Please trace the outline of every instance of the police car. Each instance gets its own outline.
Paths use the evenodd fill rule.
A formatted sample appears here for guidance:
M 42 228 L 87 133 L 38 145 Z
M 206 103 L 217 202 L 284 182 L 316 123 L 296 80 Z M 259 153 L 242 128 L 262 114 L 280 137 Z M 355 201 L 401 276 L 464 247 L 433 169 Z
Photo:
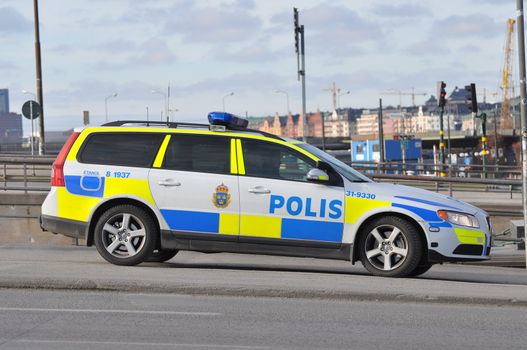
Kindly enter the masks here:
M 393 184 L 377 183 L 312 145 L 247 128 L 247 120 L 226 113 L 214 112 L 208 115 L 210 124 L 165 123 L 122 121 L 76 130 L 65 144 L 53 165 L 51 189 L 42 206 L 41 226 L 44 230 L 85 239 L 87 246 L 95 245 L 103 259 L 118 265 L 134 265 L 147 261 L 166 261 L 182 250 L 263 254 L 348 260 L 352 263 L 359 261 L 374 275 L 396 277 L 421 275 L 434 264 L 449 261 L 488 260 L 491 243 L 491 229 L 488 215 L 480 209 L 455 199 L 424 190 Z

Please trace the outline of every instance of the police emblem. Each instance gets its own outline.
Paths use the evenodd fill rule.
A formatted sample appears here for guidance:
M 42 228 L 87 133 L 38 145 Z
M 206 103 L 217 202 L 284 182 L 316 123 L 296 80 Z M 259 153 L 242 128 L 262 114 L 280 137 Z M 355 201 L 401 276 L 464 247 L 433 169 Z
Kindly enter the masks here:
M 229 190 L 227 186 L 225 186 L 222 182 L 222 184 L 216 187 L 216 191 L 213 195 L 212 201 L 214 205 L 218 208 L 226 208 L 230 203 L 230 199 L 231 195 L 228 192 Z

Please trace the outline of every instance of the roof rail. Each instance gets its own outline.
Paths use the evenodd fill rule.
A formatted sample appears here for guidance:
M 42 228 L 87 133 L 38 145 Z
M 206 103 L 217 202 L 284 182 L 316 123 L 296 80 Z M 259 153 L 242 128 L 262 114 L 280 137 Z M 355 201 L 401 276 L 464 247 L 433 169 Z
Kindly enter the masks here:
M 183 126 L 189 126 L 194 127 L 205 128 L 209 129 L 210 125 L 208 124 L 204 124 L 185 122 L 174 122 L 152 121 L 130 120 L 120 120 L 118 121 L 114 121 L 103 124 L 100 126 L 121 126 L 127 124 L 137 124 L 149 126 L 162 126 L 170 128 L 177 128 Z
M 130 120 L 120 120 L 118 121 L 114 121 L 103 124 L 100 126 L 122 126 L 126 124 L 137 124 L 149 126 L 158 126 L 170 128 L 187 127 L 202 128 L 211 129 L 211 124 L 205 124 L 185 122 L 174 122 L 152 121 Z M 266 137 L 283 141 L 285 140 L 276 135 L 262 131 L 253 129 L 230 127 L 226 130 L 237 131 L 252 132 L 260 134 Z

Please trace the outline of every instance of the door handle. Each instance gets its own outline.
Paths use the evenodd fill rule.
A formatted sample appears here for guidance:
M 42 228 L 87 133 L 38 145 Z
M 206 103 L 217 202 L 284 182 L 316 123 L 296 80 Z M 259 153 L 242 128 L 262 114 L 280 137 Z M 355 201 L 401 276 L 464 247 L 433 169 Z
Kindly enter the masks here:
M 179 186 L 182 184 L 178 181 L 176 181 L 172 179 L 167 179 L 159 181 L 158 180 L 158 185 L 163 186 L 170 187 Z
M 269 189 L 259 186 L 256 187 L 248 189 L 248 192 L 255 194 L 268 194 L 272 192 Z

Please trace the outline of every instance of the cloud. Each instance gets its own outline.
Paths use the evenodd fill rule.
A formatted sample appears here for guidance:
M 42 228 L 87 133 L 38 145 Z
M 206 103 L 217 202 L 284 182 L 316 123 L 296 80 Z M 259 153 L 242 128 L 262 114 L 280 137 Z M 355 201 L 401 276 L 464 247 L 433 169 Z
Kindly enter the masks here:
M 311 50 L 310 54 L 315 54 L 334 55 L 361 54 L 365 52 L 365 45 L 376 43 L 384 36 L 377 22 L 362 17 L 355 11 L 345 6 L 321 4 L 311 8 L 300 10 L 300 24 L 305 26 L 305 34 L 306 46 Z M 275 27 L 270 29 L 275 31 L 279 28 L 291 27 L 292 14 L 283 12 L 273 16 L 271 20 Z
M 20 67 L 12 62 L 5 60 L 0 60 L 0 71 L 4 71 L 15 70 L 19 68 Z
M 256 63 L 277 61 L 285 57 L 290 57 L 293 53 L 292 47 L 274 48 L 262 41 L 254 42 L 235 49 L 226 48 L 222 46 L 218 46 L 212 50 L 211 55 L 217 59 L 233 62 L 250 63 Z
M 480 38 L 487 38 L 496 36 L 502 34 L 504 26 L 496 22 L 494 19 L 487 15 L 483 14 L 472 14 L 466 16 L 454 15 L 447 17 L 447 18 L 435 21 L 430 32 L 435 36 L 441 35 L 442 37 L 459 38 L 475 37 Z
M 174 11 L 173 15 L 167 20 L 163 27 L 163 33 L 166 35 L 173 35 L 182 36 L 184 42 L 189 43 L 237 43 L 241 41 L 246 41 L 250 39 L 262 29 L 262 22 L 261 18 L 255 15 L 251 14 L 252 7 L 238 7 L 234 5 L 228 6 L 224 6 L 219 8 L 211 7 L 204 7 L 200 8 L 195 6 L 189 8 L 184 12 Z
M 433 56 L 442 55 L 446 55 L 451 53 L 451 51 L 448 47 L 443 44 L 431 38 L 425 40 L 419 41 L 411 44 L 402 50 L 404 53 L 416 55 L 428 55 Z
M 467 45 L 462 46 L 458 49 L 461 51 L 469 53 L 478 53 L 482 52 L 482 48 L 475 45 L 469 44 Z
M 175 55 L 168 46 L 164 40 L 159 39 L 155 38 L 151 38 L 143 43 L 138 49 L 142 51 L 138 56 L 132 57 L 129 63 L 144 64 L 154 64 L 156 65 L 173 63 L 176 59 Z
M 421 5 L 413 4 L 380 4 L 376 5 L 373 9 L 373 13 L 377 15 L 382 17 L 399 18 L 406 18 L 422 16 L 427 16 L 431 14 L 431 10 L 425 6 Z
M 129 52 L 134 50 L 138 47 L 136 42 L 126 38 L 117 38 L 102 42 L 93 46 L 95 49 L 116 52 L 114 51 L 125 52 Z
M 8 34 L 27 31 L 31 29 L 32 23 L 26 19 L 23 15 L 14 8 L 9 6 L 10 7 L 0 7 L 0 33 L 8 33 Z
M 243 91 L 270 91 L 276 88 L 277 82 L 287 81 L 286 77 L 270 72 L 251 72 L 247 73 L 234 74 L 220 79 L 209 79 L 200 81 L 196 83 L 185 86 L 176 87 L 175 89 L 179 95 L 188 95 L 199 94 L 207 92 L 220 93 L 225 93 L 227 89 L 237 93 Z
M 109 71 L 126 69 L 137 66 L 170 64 L 176 61 L 176 56 L 164 40 L 157 38 L 151 38 L 140 43 L 136 43 L 127 39 L 122 39 L 110 40 L 93 46 L 94 49 L 106 51 L 109 56 L 109 60 L 102 60 L 95 63 L 95 68 Z M 116 61 L 115 57 L 117 53 L 125 55 L 123 59 Z

